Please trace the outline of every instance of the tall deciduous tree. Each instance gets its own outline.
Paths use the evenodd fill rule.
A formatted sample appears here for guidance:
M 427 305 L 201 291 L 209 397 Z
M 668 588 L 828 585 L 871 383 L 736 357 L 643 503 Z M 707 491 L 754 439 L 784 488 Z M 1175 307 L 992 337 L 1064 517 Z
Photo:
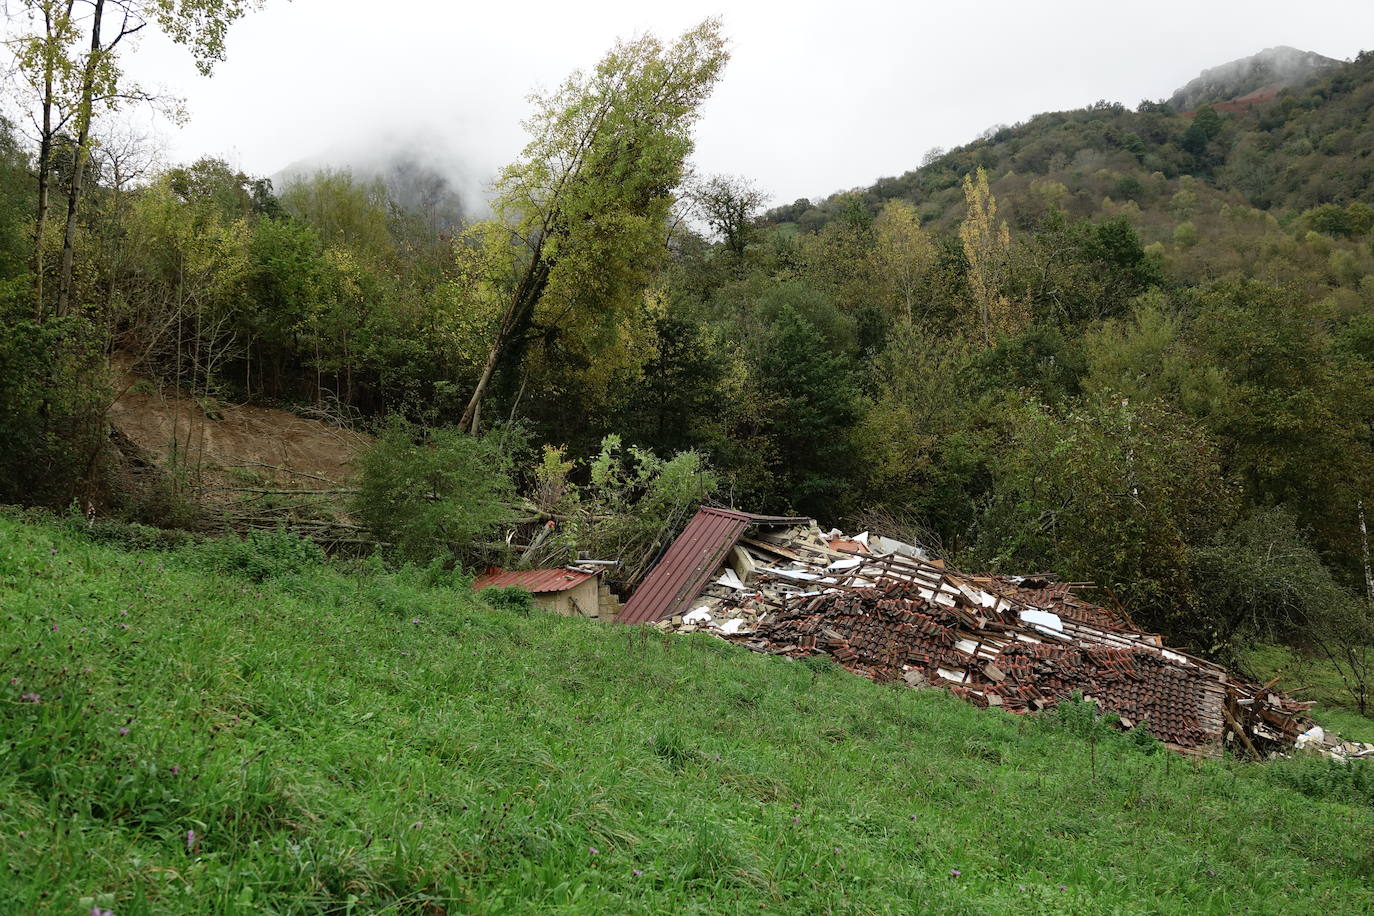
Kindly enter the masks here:
M 76 96 L 79 51 L 75 48 L 80 35 L 72 15 L 76 0 L 21 0 L 19 9 L 36 23 L 32 31 L 20 34 L 7 42 L 13 54 L 18 75 L 28 86 L 36 101 L 32 122 L 38 145 L 36 165 L 37 191 L 37 207 L 32 258 L 35 287 L 34 315 L 41 320 L 43 307 L 44 247 L 49 206 L 54 141 L 73 115 L 72 107 L 60 103 Z
M 665 222 L 693 145 L 690 129 L 728 58 L 718 21 L 708 19 L 667 46 L 652 35 L 617 44 L 591 73 L 576 72 L 553 94 L 535 97 L 536 113 L 526 125 L 532 137 L 519 159 L 501 173 L 494 208 L 504 232 L 498 234 L 490 224 L 474 227 L 465 273 L 474 296 L 494 307 L 497 316 L 488 353 L 460 424 L 471 432 L 479 429 L 481 405 L 496 369 L 511 352 L 536 337 L 576 324 L 605 327 L 616 323 L 633 308 L 665 254 Z
M 911 322 L 921 284 L 934 265 L 936 253 L 933 243 L 921 227 L 915 208 L 908 201 L 897 199 L 887 203 L 874 222 L 874 247 L 872 261 L 882 280 L 907 321 Z
M 767 196 L 746 178 L 723 175 L 716 175 L 693 183 L 690 196 L 694 210 L 721 239 L 726 249 L 738 257 L 742 257 L 752 236 L 753 220 Z
M 60 129 L 70 130 L 75 140 L 75 160 L 66 189 L 66 210 L 55 312 L 64 315 L 70 304 L 77 218 L 92 141 L 91 128 L 99 110 L 130 100 L 146 100 L 150 97 L 126 83 L 119 56 L 131 38 L 153 23 L 172 40 L 189 48 L 201 73 L 209 76 L 215 62 L 223 58 L 228 26 L 264 0 L 22 0 L 35 22 L 34 31 L 13 40 L 21 72 L 37 96 L 39 143 L 39 186 L 37 259 L 41 284 L 41 252 L 47 216 L 52 143 Z M 39 301 L 34 306 L 42 315 L 41 286 Z
M 967 210 L 959 231 L 968 268 L 968 282 L 975 311 L 974 321 L 984 346 L 990 346 L 1001 333 L 1012 330 L 1020 323 L 1014 305 L 1003 293 L 1001 287 L 1010 250 L 1010 237 L 1006 221 L 997 219 L 997 201 L 990 191 L 986 173 L 980 166 L 975 176 L 965 175 L 963 186 Z

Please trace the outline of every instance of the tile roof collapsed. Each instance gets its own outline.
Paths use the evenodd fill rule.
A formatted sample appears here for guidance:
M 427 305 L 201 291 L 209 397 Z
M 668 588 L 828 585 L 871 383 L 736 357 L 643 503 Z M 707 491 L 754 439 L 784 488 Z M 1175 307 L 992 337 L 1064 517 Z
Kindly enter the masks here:
M 1122 727 L 1142 726 L 1175 751 L 1216 756 L 1225 747 L 1253 757 L 1309 746 L 1336 758 L 1374 757 L 1374 747 L 1331 738 L 1305 716 L 1312 704 L 1295 701 L 1265 685 L 1247 683 L 1216 664 L 1165 647 L 1161 636 L 1141 630 L 1124 611 L 1094 605 L 1051 576 L 974 576 L 950 570 L 914 546 L 866 534 L 847 539 L 837 531 L 822 533 L 812 520 L 777 519 L 703 507 L 640 586 L 620 617 L 624 623 L 649 623 L 669 633 L 708 632 L 759 652 L 799 658 L 826 652 L 846 669 L 878 681 L 902 681 L 914 687 L 940 687 L 976 705 L 1027 714 L 1049 708 L 1077 691 L 1120 719 Z

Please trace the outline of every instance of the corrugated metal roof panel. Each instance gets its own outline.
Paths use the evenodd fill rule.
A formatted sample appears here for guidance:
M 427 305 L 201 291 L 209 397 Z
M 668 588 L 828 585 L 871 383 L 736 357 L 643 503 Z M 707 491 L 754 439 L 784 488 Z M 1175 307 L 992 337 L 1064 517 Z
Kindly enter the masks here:
M 493 567 L 473 581 L 472 587 L 478 590 L 491 587 L 521 587 L 533 593 L 555 593 L 570 589 L 593 577 L 595 573 L 581 572 L 563 568 L 511 571 Z
M 620 623 L 640 623 L 657 621 L 672 616 L 700 593 L 707 581 L 748 526 L 761 522 L 779 524 L 802 520 L 758 517 L 732 510 L 702 507 L 645 578 L 617 617 Z

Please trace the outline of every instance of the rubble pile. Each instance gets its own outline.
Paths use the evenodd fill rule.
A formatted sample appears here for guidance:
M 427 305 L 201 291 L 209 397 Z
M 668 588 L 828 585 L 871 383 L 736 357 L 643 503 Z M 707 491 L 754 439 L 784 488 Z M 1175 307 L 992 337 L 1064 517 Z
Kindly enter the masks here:
M 1077 693 L 1118 717 L 1122 728 L 1143 727 L 1171 748 L 1215 756 L 1224 746 L 1255 758 L 1307 746 L 1339 758 L 1374 756 L 1374 747 L 1328 737 L 1306 717 L 1311 704 L 1292 700 L 1267 685 L 1248 684 L 1214 663 L 1165 647 L 1161 636 L 1141 630 L 1122 609 L 1098 606 L 1073 591 L 1086 583 L 1063 583 L 1046 574 L 1024 577 L 971 576 L 948 569 L 913 546 L 864 534 L 849 539 L 836 532 L 823 533 L 814 524 L 766 527 L 720 547 L 724 560 L 697 596 L 686 601 L 686 610 L 655 623 L 663 631 L 686 633 L 705 631 L 760 652 L 798 657 L 827 653 L 848 670 L 878 681 L 902 681 L 914 687 L 939 687 L 979 706 L 1026 714 L 1044 710 Z

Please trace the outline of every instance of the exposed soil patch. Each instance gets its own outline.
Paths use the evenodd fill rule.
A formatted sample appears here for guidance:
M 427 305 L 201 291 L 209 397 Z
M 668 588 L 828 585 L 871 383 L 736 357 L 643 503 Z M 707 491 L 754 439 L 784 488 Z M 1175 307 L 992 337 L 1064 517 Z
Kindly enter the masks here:
M 109 420 L 118 432 L 165 471 L 174 475 L 187 492 L 208 508 L 236 514 L 291 514 L 290 498 L 295 491 L 310 500 L 309 516 L 326 515 L 345 522 L 340 507 L 355 478 L 354 461 L 359 451 L 373 440 L 367 435 L 280 409 L 199 401 L 180 394 L 138 374 L 117 359 L 111 366 L 120 395 L 109 411 Z M 259 491 L 293 491 L 284 495 Z

